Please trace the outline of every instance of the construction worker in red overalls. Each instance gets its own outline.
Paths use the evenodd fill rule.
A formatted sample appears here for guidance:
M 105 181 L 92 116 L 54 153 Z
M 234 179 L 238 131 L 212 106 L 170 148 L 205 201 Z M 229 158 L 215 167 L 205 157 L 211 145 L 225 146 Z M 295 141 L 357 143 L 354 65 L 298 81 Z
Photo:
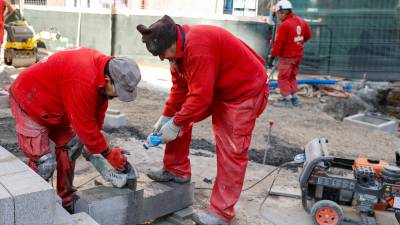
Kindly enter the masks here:
M 277 16 L 281 22 L 277 32 L 277 34 L 268 62 L 268 67 L 273 68 L 273 62 L 276 57 L 279 57 L 278 70 L 279 73 L 278 78 L 278 84 L 282 97 L 278 101 L 273 103 L 274 106 L 291 108 L 293 106 L 298 106 L 300 103 L 297 94 L 297 79 L 296 79 L 303 55 L 304 43 L 308 41 L 311 37 L 311 29 L 305 20 L 295 15 L 292 11 L 293 8 L 291 3 L 286 0 L 282 0 L 277 3 L 276 8 Z
M 62 206 L 73 214 L 74 208 L 74 191 L 73 184 L 75 161 L 81 153 L 84 146 L 93 154 L 101 154 L 116 169 L 122 171 L 127 160 L 123 154 L 125 150 L 118 148 L 111 149 L 101 132 L 109 99 L 116 97 L 120 100 L 126 102 L 133 101 L 136 97 L 136 87 L 140 79 L 140 70 L 135 62 L 127 58 L 107 56 L 93 49 L 85 48 L 80 48 L 58 52 L 24 70 L 17 78 L 10 88 L 10 106 L 16 121 L 16 131 L 19 145 L 24 154 L 29 160 L 28 165 L 44 179 L 48 181 L 57 167 L 57 193 L 62 199 Z M 55 143 L 55 151 L 50 148 L 50 141 Z
M 160 136 L 163 143 L 166 143 L 163 168 L 156 171 L 151 171 L 148 175 L 151 179 L 161 182 L 173 181 L 179 183 L 189 182 L 191 178 L 191 169 L 189 157 L 189 149 L 192 133 L 193 124 L 211 116 L 216 145 L 217 165 L 217 173 L 208 210 L 195 213 L 193 218 L 197 224 L 229 224 L 235 215 L 234 206 L 239 199 L 243 184 L 248 160 L 247 154 L 256 120 L 266 107 L 269 92 L 266 72 L 264 68 L 265 61 L 253 50 L 242 41 L 223 28 L 205 25 L 189 26 L 176 24 L 169 16 L 165 16 L 150 26 L 138 25 L 137 29 L 142 35 L 142 40 L 146 45 L 149 52 L 163 60 L 169 59 L 173 85 L 161 116 L 155 125 L 153 132 Z

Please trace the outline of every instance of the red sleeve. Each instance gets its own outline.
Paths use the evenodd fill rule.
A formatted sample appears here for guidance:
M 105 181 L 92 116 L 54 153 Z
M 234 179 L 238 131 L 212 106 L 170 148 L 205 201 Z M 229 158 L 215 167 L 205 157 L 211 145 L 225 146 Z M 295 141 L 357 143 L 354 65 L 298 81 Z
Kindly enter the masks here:
M 280 53 L 286 41 L 286 34 L 284 25 L 283 23 L 279 26 L 275 40 L 274 44 L 273 42 L 273 47 L 271 52 L 271 56 L 274 57 L 279 56 Z
M 173 85 L 171 88 L 169 97 L 165 104 L 162 114 L 163 115 L 167 117 L 173 117 L 181 108 L 186 98 L 188 91 L 187 83 L 183 78 L 179 77 L 179 76 L 175 70 L 171 69 L 172 81 Z
M 97 125 L 101 131 L 102 130 L 103 130 L 105 115 L 106 111 L 108 107 L 108 100 L 104 100 L 100 105 L 97 112 L 96 121 Z
M 102 113 L 98 113 L 98 105 L 99 97 L 97 89 L 76 80 L 71 80 L 61 84 L 64 105 L 69 119 L 75 132 L 82 142 L 88 149 L 92 153 L 99 153 L 105 150 L 109 146 L 100 131 L 101 129 L 98 123 Z
M 312 33 L 311 29 L 309 25 L 306 21 L 304 21 L 305 25 L 304 38 L 304 42 L 307 42 L 310 38 L 311 40 L 312 34 Z
M 207 110 L 212 102 L 215 82 L 217 73 L 217 61 L 215 58 L 208 56 L 203 55 L 199 56 L 196 56 L 189 58 L 187 63 L 184 64 L 190 65 L 188 72 L 188 84 L 189 92 L 181 110 L 175 115 L 174 123 L 179 126 L 183 126 L 193 121 Z

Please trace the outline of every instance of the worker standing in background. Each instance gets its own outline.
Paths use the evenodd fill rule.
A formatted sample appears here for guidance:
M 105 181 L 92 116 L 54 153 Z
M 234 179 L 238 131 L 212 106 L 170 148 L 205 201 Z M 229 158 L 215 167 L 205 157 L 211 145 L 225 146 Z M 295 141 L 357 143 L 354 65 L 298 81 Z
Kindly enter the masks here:
M 278 76 L 278 83 L 282 97 L 272 105 L 280 107 L 287 107 L 298 106 L 300 103 L 297 94 L 297 79 L 296 79 L 303 56 L 304 43 L 308 41 L 311 37 L 311 30 L 306 21 L 294 14 L 292 4 L 287 0 L 282 0 L 277 3 L 276 8 L 277 16 L 281 22 L 277 32 L 277 34 L 268 62 L 268 67 L 273 68 L 273 62 L 276 57 L 279 57 L 278 68 L 279 75 Z
M 127 160 L 123 154 L 125 150 L 118 148 L 110 149 L 101 132 L 109 99 L 116 97 L 125 102 L 133 101 L 136 97 L 136 87 L 141 78 L 140 71 L 136 63 L 131 59 L 107 56 L 93 49 L 81 48 L 58 52 L 43 61 L 37 63 L 28 68 L 21 73 L 10 88 L 10 106 L 16 121 L 16 129 L 19 145 L 25 155 L 29 160 L 28 165 L 42 177 L 46 180 L 50 179 L 57 166 L 57 193 L 62 199 L 62 205 L 70 212 L 74 212 L 74 191 L 73 184 L 75 161 L 79 156 L 84 146 L 92 153 L 102 154 L 105 159 L 116 169 L 122 171 Z M 50 149 L 50 140 L 55 143 L 55 152 Z
M 3 42 L 4 36 L 4 24 L 8 16 L 12 14 L 14 10 L 14 9 L 10 3 L 6 0 L 0 0 L 0 12 L 2 16 L 0 16 L 0 47 L 1 47 Z
M 226 30 L 215 26 L 202 25 L 192 26 L 176 24 L 170 17 L 166 15 L 148 27 L 138 24 L 137 29 L 142 35 L 142 39 L 150 53 L 162 60 L 169 59 L 173 86 L 160 118 L 155 125 L 153 133 L 157 134 L 166 145 L 162 169 L 148 173 L 149 178 L 159 182 L 173 181 L 179 183 L 189 182 L 191 178 L 191 169 L 189 157 L 189 146 L 191 141 L 192 129 L 193 124 L 202 120 L 211 115 L 216 146 L 217 162 L 217 173 L 208 210 L 195 213 L 193 218 L 196 223 L 201 225 L 222 224 L 229 224 L 235 215 L 234 206 L 239 199 L 243 184 L 248 160 L 247 154 L 256 120 L 266 107 L 269 92 L 266 72 L 264 68 L 265 61 L 242 41 Z

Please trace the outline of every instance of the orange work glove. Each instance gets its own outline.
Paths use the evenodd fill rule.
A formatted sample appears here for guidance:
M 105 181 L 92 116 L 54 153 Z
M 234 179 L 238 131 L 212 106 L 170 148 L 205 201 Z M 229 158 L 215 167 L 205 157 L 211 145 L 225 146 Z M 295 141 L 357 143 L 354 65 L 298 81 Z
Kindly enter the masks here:
M 109 163 L 116 169 L 120 171 L 123 171 L 124 169 L 124 165 L 126 164 L 127 160 L 126 156 L 122 155 L 125 153 L 127 153 L 127 151 L 123 149 L 119 148 L 114 148 L 110 150 L 106 150 L 106 151 L 102 153 L 103 157 L 106 158 Z

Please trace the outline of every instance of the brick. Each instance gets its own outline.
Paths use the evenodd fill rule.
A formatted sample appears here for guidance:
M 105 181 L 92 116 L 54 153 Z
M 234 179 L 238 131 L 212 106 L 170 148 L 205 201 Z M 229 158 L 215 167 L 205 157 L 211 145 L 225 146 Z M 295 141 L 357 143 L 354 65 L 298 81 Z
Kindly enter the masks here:
M 9 193 L 13 200 L 14 218 L 14 225 L 21 225 L 26 224 L 35 225 L 54 225 L 55 201 L 55 195 L 54 191 L 50 185 L 26 165 L 2 147 L 0 147 L 0 185 Z
M 126 116 L 118 111 L 112 110 L 108 110 L 106 113 L 104 123 L 104 127 L 107 128 L 118 128 L 123 127 L 127 125 L 127 121 Z
M 143 189 L 135 192 L 128 189 L 120 189 L 111 187 L 100 186 L 76 192 L 79 197 L 76 203 L 75 210 L 76 213 L 85 212 L 90 216 L 98 223 L 102 225 L 117 225 L 138 224 L 142 217 L 141 213 L 143 198 Z
M 151 182 L 148 186 L 144 188 L 145 192 L 144 200 L 143 205 L 143 222 L 152 219 L 167 215 L 183 209 L 192 205 L 194 201 L 194 187 L 193 183 L 182 184 L 178 184 L 171 182 L 167 183 L 163 183 Z
M 92 218 L 87 214 L 83 212 L 75 214 L 72 215 L 72 216 L 74 223 L 74 225 L 101 225 L 98 223 Z
M 13 199 L 9 192 L 1 185 L 0 186 L 0 224 L 3 225 L 14 225 L 14 204 Z

